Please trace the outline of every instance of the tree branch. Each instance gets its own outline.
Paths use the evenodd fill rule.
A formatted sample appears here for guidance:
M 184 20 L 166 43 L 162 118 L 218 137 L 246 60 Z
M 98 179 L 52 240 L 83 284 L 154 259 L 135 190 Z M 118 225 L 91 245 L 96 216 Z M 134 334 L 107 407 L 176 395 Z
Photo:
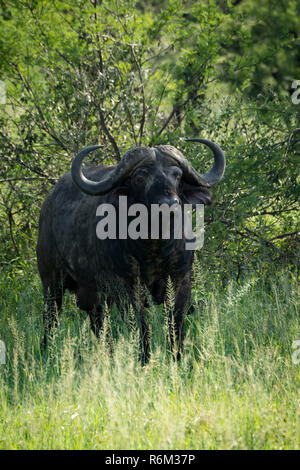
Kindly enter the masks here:
M 141 145 L 142 138 L 143 134 L 143 132 L 146 116 L 146 106 L 145 95 L 144 84 L 140 65 L 137 59 L 136 55 L 134 51 L 134 45 L 130 45 L 133 58 L 138 70 L 138 73 L 141 85 L 142 95 L 143 108 L 142 113 L 139 132 L 139 145 Z

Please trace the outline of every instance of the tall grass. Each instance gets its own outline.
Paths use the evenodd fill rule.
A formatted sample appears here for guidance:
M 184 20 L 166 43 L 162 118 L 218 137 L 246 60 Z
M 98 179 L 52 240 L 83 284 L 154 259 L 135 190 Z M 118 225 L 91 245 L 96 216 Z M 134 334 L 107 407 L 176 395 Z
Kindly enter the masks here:
M 240 283 L 233 282 L 225 288 L 220 285 L 209 289 L 205 285 L 205 276 L 196 268 L 193 294 L 194 312 L 186 317 L 185 350 L 180 364 L 174 362 L 170 354 L 166 317 L 163 307 L 150 306 L 148 316 L 152 331 L 152 353 L 150 362 L 143 368 L 139 362 L 138 334 L 133 313 L 130 309 L 123 323 L 115 306 L 107 315 L 101 340 L 96 340 L 92 333 L 85 313 L 78 310 L 72 296 L 66 296 L 60 321 L 47 351 L 41 353 L 42 323 L 41 313 L 43 307 L 40 282 L 36 273 L 27 268 L 18 272 L 2 273 L 0 308 L 0 339 L 6 343 L 6 364 L 0 365 L 0 448 L 10 449 L 299 449 L 299 392 L 300 366 L 292 362 L 292 342 L 300 337 L 297 307 L 299 300 L 296 279 L 287 273 L 270 278 L 250 278 Z

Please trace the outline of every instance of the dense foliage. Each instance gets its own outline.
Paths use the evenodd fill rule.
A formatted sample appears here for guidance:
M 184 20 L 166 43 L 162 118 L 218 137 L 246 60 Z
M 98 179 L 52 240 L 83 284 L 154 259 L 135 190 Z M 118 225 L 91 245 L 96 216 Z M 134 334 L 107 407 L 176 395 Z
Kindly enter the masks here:
M 0 448 L 35 449 L 299 449 L 299 313 L 298 271 L 299 265 L 300 43 L 300 3 L 296 0 L 138 0 L 0 0 L 0 423 Z M 115 164 L 130 147 L 170 143 L 179 148 L 202 174 L 211 166 L 211 153 L 203 146 L 184 142 L 185 137 L 204 137 L 219 143 L 228 158 L 225 177 L 213 191 L 214 205 L 205 209 L 205 240 L 194 264 L 191 314 L 187 315 L 185 350 L 180 364 L 172 360 L 167 324 L 167 305 L 149 305 L 147 312 L 152 331 L 151 360 L 145 368 L 138 361 L 138 332 L 133 310 L 128 309 L 123 322 L 115 304 L 107 314 L 99 342 L 91 332 L 88 317 L 76 307 L 74 296 L 66 294 L 58 326 L 44 351 L 40 346 L 43 333 L 41 283 L 37 272 L 35 249 L 40 207 L 55 182 L 69 169 L 74 154 L 85 145 L 102 144 L 104 148 L 89 158 L 89 162 Z M 173 304 L 172 285 L 167 300 Z
M 190 2 L 176 0 L 160 3 L 125 1 L 75 1 L 26 0 L 0 2 L 0 76 L 6 87 L 6 104 L 0 105 L 0 183 L 1 263 L 7 263 L 33 257 L 40 205 L 56 180 L 67 170 L 76 151 L 86 145 L 99 142 L 105 146 L 103 152 L 93 157 L 94 162 L 116 163 L 125 150 L 136 145 L 170 143 L 182 149 L 201 172 L 212 159 L 204 150 L 183 143 L 182 137 L 203 136 L 216 141 L 223 147 L 228 161 L 225 179 L 215 191 L 215 206 L 206 212 L 206 241 L 201 256 L 205 263 L 217 263 L 220 258 L 237 279 L 253 260 L 259 269 L 269 260 L 288 263 L 297 261 L 297 202 L 299 195 L 297 176 L 299 153 L 299 106 L 291 101 L 292 83 L 300 77 L 299 56 L 299 3 L 295 0 L 282 3 L 271 0 L 261 3 L 257 0 Z

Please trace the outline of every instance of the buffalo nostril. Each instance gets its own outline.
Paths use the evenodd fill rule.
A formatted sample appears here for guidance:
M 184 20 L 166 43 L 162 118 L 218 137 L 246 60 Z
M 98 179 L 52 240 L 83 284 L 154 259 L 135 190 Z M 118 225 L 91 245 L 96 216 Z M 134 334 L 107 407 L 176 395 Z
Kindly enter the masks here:
M 167 197 L 167 196 L 159 199 L 158 204 L 168 204 L 166 205 L 171 206 L 175 204 L 179 204 L 179 198 L 177 197 Z

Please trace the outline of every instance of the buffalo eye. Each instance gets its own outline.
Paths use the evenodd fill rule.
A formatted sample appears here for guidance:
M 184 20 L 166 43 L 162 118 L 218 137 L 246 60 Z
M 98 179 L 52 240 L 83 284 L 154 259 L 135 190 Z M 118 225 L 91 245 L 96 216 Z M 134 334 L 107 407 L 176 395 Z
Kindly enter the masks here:
M 146 177 L 147 176 L 145 172 L 140 171 L 140 172 L 135 173 L 134 178 L 134 183 L 138 185 L 141 185 L 145 183 Z
M 182 175 L 182 171 L 178 168 L 176 167 L 172 170 L 172 174 L 176 181 L 179 181 L 180 180 Z
M 135 178 L 135 183 L 139 184 L 143 184 L 144 180 L 144 177 L 141 175 L 137 175 Z

